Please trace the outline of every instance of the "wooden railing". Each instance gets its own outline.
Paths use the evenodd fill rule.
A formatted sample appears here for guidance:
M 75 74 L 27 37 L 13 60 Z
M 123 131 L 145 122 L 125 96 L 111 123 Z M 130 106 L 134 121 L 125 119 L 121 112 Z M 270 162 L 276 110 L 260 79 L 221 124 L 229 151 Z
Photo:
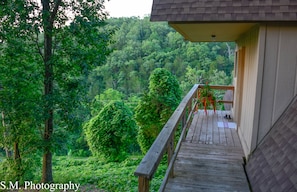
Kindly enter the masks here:
M 217 85 L 216 85 L 210 85 L 210 88 L 214 90 L 231 90 L 233 93 L 233 99 L 234 97 L 234 86 Z M 222 103 L 226 103 L 231 104 L 233 105 L 234 103 L 233 102 L 235 101 L 231 100 L 218 100 L 215 102 Z M 203 88 L 205 86 L 203 85 L 199 85 L 199 88 Z
M 181 143 L 184 139 L 189 126 L 190 126 L 192 119 L 192 115 L 195 110 L 195 107 L 198 101 L 198 89 L 204 86 L 202 85 L 195 84 L 189 92 L 183 99 L 179 105 L 165 125 L 152 145 L 142 160 L 135 172 L 135 176 L 138 176 L 138 192 L 149 192 L 149 184 L 161 161 L 166 151 L 167 154 L 167 160 L 168 166 L 162 183 L 160 187 L 159 191 L 163 191 L 168 180 L 168 178 L 172 178 L 174 175 L 174 168 L 173 166 L 181 145 Z M 234 86 L 209 86 L 213 89 L 229 89 L 234 91 Z M 175 139 L 176 131 L 178 128 L 180 124 L 182 130 L 178 141 L 175 146 Z M 225 102 L 230 103 L 230 101 L 220 101 Z

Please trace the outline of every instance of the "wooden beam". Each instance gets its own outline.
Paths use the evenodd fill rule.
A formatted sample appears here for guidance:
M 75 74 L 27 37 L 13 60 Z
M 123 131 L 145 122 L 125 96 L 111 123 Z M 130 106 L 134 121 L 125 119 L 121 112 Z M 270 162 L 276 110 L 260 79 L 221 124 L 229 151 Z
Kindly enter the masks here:
M 216 101 L 219 103 L 226 103 L 233 104 L 233 101 L 221 100 Z
M 139 176 L 138 179 L 138 191 L 141 192 L 149 192 L 149 179 L 145 177 Z

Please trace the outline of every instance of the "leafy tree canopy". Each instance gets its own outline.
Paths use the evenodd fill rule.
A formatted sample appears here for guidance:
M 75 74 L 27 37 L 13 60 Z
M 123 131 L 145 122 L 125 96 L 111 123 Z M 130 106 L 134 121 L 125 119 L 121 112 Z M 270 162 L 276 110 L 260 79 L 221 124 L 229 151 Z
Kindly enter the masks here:
M 0 53 L 5 55 L 0 64 L 8 74 L 0 77 L 0 83 L 5 91 L 5 93 L 12 93 L 16 94 L 20 93 L 19 97 L 24 97 L 24 101 L 35 98 L 34 106 L 30 103 L 30 110 L 26 110 L 26 105 L 30 102 L 21 102 L 21 98 L 12 99 L 22 103 L 19 108 L 14 102 L 9 102 L 0 106 L 5 106 L 5 133 L 17 134 L 26 122 L 31 122 L 35 125 L 28 126 L 29 132 L 36 132 L 36 127 L 44 127 L 38 130 L 40 138 L 43 140 L 43 168 L 42 182 L 52 182 L 52 153 L 55 148 L 58 135 L 56 131 L 61 132 L 59 129 L 68 128 L 75 130 L 76 126 L 82 123 L 80 117 L 85 117 L 81 111 L 79 116 L 77 112 L 84 102 L 84 93 L 87 89 L 87 76 L 94 67 L 102 65 L 105 61 L 106 57 L 110 52 L 108 45 L 113 32 L 102 28 L 105 24 L 106 14 L 103 10 L 103 6 L 104 0 L 90 0 L 86 1 L 74 0 L 69 1 L 55 0 L 44 0 L 40 1 L 32 0 L 13 0 L 1 2 L 0 14 Z M 15 163 L 21 166 L 23 153 L 18 146 L 24 135 L 19 135 L 9 142 L 14 144 Z M 6 76 L 13 77 L 15 82 L 14 86 L 6 86 Z M 10 100 L 9 94 L 2 94 L 1 102 Z M 20 114 L 26 112 L 31 115 L 23 116 L 11 116 L 12 113 Z M 18 125 L 14 131 L 9 130 L 16 121 Z M 24 77 L 34 79 L 32 82 L 28 80 L 24 81 Z M 12 63 L 15 68 L 8 68 Z M 39 115 L 32 115 L 33 111 Z M 20 71 L 16 77 L 16 71 Z M 23 85 L 28 83 L 27 88 Z M 8 51 L 13 49 L 15 52 Z M 24 74 L 20 73 L 22 70 Z
M 133 118 L 133 115 L 130 109 L 124 105 L 124 103 L 117 101 L 113 101 L 105 106 L 98 115 L 92 118 L 84 127 L 85 132 L 88 144 L 93 155 L 98 156 L 102 156 L 108 160 L 115 161 L 120 161 L 125 159 L 130 152 L 134 149 L 136 144 L 135 140 L 137 133 L 136 124 Z
M 142 151 L 145 152 L 147 151 L 173 112 L 178 105 L 181 99 L 181 92 L 177 78 L 167 70 L 163 68 L 156 68 L 152 73 L 150 77 L 149 88 L 149 92 L 142 97 L 138 105 L 135 110 L 135 116 L 138 126 L 139 126 L 138 141 Z
M 106 105 L 112 101 L 122 101 L 124 97 L 124 95 L 120 92 L 111 88 L 107 89 L 101 94 L 96 96 L 95 97 L 92 102 L 91 111 L 93 116 L 97 115 L 105 105 Z
M 91 97 L 101 94 L 106 88 L 112 88 L 121 92 L 127 97 L 131 95 L 139 95 L 147 90 L 149 82 L 149 76 L 154 69 L 159 68 L 165 68 L 177 77 L 180 83 L 184 82 L 181 87 L 184 96 L 195 83 L 204 83 L 207 81 L 213 84 L 218 84 L 229 85 L 232 83 L 231 79 L 233 67 L 233 60 L 235 44 L 230 42 L 226 43 L 217 42 L 203 43 L 195 43 L 184 41 L 183 37 L 171 28 L 164 22 L 150 22 L 148 17 L 141 19 L 133 17 L 131 18 L 112 18 L 107 20 L 107 24 L 108 29 L 115 29 L 114 42 L 111 47 L 114 51 L 107 57 L 107 61 L 105 65 L 99 67 L 90 75 L 89 80 L 92 84 L 92 88 L 90 92 Z M 210 78 L 220 72 L 224 72 L 229 79 L 224 78 L 224 81 L 217 81 L 217 78 Z M 189 67 L 195 71 L 201 71 L 198 73 L 192 73 L 193 76 L 188 80 L 186 73 Z

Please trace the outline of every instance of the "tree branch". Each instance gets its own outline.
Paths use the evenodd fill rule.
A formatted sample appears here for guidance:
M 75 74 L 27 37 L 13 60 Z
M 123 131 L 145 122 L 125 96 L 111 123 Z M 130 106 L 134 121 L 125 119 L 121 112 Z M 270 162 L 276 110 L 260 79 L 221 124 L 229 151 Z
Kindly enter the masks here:
M 37 30 L 36 34 L 36 38 L 32 37 L 33 42 L 36 44 L 37 48 L 39 54 L 43 60 L 44 62 L 44 57 L 40 46 L 39 45 L 38 41 L 39 37 L 38 33 L 39 33 Z
M 56 0 L 54 6 L 54 8 L 50 16 L 50 23 L 52 27 L 53 25 L 53 23 L 55 18 L 57 14 L 58 9 L 61 4 L 62 0 Z

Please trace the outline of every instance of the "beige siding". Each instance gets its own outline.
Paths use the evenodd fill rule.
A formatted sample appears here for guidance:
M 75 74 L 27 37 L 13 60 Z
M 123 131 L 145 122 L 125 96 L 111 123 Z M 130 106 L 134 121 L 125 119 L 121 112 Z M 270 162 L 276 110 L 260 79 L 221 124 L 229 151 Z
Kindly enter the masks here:
M 246 157 L 250 153 L 252 149 L 254 131 L 254 123 L 255 117 L 254 117 L 256 106 L 255 107 L 256 99 L 256 90 L 258 74 L 259 52 L 259 27 L 255 27 L 247 33 L 241 38 L 236 42 L 239 48 L 245 47 L 244 71 L 243 80 L 242 101 L 242 105 L 240 109 L 240 116 L 238 120 L 239 124 L 238 125 L 238 129 L 239 135 L 241 139 L 242 144 Z M 237 82 L 241 77 L 237 77 Z M 234 112 L 238 114 L 238 111 Z
M 242 95 L 241 102 L 236 102 L 237 105 L 241 103 L 241 107 L 235 106 L 235 114 L 240 114 L 236 119 L 238 123 L 238 131 L 246 157 L 255 149 L 269 131 L 273 125 L 288 106 L 292 99 L 297 93 L 297 27 L 290 26 L 262 25 L 252 29 L 244 35 L 237 41 L 238 49 L 244 48 L 245 52 L 244 64 L 243 65 L 244 74 L 235 78 L 235 85 L 242 79 L 242 88 L 236 86 L 236 89 L 242 89 Z
M 296 94 L 297 80 L 297 27 L 275 26 L 263 26 L 262 28 L 266 30 L 265 53 L 264 52 L 265 57 L 264 66 L 262 90 L 261 103 L 259 127 L 259 132 L 257 142 L 258 144 L 268 132 L 276 121 L 284 111 L 293 98 Z

